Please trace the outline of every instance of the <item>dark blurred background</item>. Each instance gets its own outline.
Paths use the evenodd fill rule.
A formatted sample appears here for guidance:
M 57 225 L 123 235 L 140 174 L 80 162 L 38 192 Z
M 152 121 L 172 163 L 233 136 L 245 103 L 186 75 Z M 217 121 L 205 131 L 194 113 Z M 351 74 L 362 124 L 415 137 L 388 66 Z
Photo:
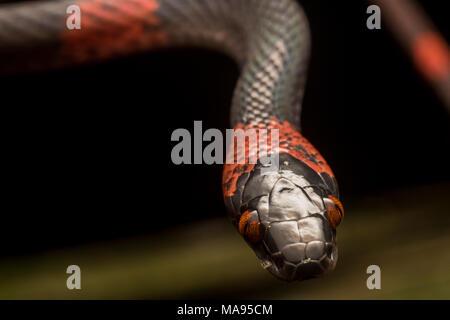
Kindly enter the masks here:
M 176 166 L 171 163 L 170 152 L 175 143 L 170 141 L 172 130 L 184 127 L 193 132 L 193 120 L 203 120 L 203 128 L 229 128 L 229 108 L 238 70 L 232 60 L 219 54 L 192 48 L 180 51 L 170 50 L 134 56 L 95 65 L 42 73 L 1 77 L 4 137 L 3 205 L 0 238 L 0 258 L 14 266 L 14 262 L 60 250 L 168 233 L 178 230 L 183 232 L 197 222 L 226 218 L 221 192 L 221 165 Z M 312 57 L 302 116 L 302 132 L 325 157 L 337 176 L 344 203 L 359 208 L 359 200 L 373 197 L 376 205 L 384 203 L 384 195 L 427 187 L 426 192 L 414 191 L 414 201 L 431 202 L 434 194 L 444 199 L 450 180 L 450 117 L 431 89 L 416 72 L 404 51 L 399 47 L 384 24 L 381 30 L 367 30 L 366 25 L 368 3 L 363 1 L 304 1 L 302 3 L 310 22 L 312 35 Z M 448 41 L 449 19 L 443 1 L 419 1 Z M 357 209 L 355 215 L 370 215 L 372 211 Z M 446 211 L 435 213 L 449 216 L 450 208 Z

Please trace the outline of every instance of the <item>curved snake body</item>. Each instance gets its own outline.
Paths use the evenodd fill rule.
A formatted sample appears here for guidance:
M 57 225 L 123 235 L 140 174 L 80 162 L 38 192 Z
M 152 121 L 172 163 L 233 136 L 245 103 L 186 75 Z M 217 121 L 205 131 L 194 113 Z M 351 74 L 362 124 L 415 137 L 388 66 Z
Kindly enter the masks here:
M 226 207 L 233 223 L 261 260 L 263 266 L 278 278 L 289 281 L 315 277 L 334 269 L 337 259 L 336 228 L 344 213 L 339 199 L 338 187 L 333 173 L 321 155 L 299 132 L 300 114 L 310 48 L 310 35 L 306 17 L 299 5 L 293 0 L 75 0 L 61 0 L 0 5 L 0 68 L 3 73 L 54 68 L 94 62 L 159 48 L 193 46 L 219 50 L 233 57 L 241 69 L 231 108 L 231 126 L 245 133 L 254 129 L 279 130 L 279 148 L 268 151 L 279 155 L 279 166 L 268 172 L 260 158 L 256 163 L 225 164 L 223 176 L 223 190 Z M 75 3 L 81 10 L 81 30 L 67 30 L 67 8 Z M 259 154 L 258 146 L 247 145 L 245 150 L 232 150 L 232 156 L 240 157 L 244 151 Z

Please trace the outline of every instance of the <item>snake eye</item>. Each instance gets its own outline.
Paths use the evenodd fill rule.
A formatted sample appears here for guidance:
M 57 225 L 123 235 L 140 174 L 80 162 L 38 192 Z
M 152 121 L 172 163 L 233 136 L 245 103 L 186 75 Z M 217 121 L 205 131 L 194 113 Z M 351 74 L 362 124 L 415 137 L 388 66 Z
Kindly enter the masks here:
M 247 240 L 253 243 L 256 243 L 261 241 L 263 237 L 263 232 L 261 224 L 258 217 L 257 211 L 253 211 L 247 210 L 241 216 L 239 222 L 239 233 Z
M 331 195 L 330 194 L 326 200 L 331 200 L 329 201 L 325 201 L 325 202 L 327 206 L 328 219 L 332 228 L 335 230 L 340 223 L 344 215 L 344 211 L 342 203 L 335 197 Z

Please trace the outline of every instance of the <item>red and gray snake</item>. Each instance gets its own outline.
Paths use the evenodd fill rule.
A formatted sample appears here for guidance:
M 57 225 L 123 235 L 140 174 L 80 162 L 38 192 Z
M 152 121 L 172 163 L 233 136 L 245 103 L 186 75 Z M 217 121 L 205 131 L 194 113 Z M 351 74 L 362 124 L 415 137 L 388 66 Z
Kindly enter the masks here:
M 73 0 L 8 3 L 0 5 L 0 68 L 2 73 L 29 72 L 96 62 L 160 48 L 199 47 L 224 52 L 233 58 L 241 69 L 234 93 L 231 109 L 231 127 L 245 132 L 254 129 L 279 130 L 278 166 L 270 170 L 266 170 L 264 161 L 224 164 L 222 184 L 225 203 L 231 221 L 261 261 L 263 267 L 280 279 L 288 281 L 308 279 L 323 275 L 335 268 L 338 256 L 336 229 L 344 215 L 334 174 L 322 156 L 300 132 L 300 114 L 310 51 L 310 34 L 306 15 L 295 0 Z M 81 29 L 69 30 L 66 24 L 68 18 L 67 7 L 78 4 L 81 14 Z M 243 151 L 259 154 L 258 150 L 233 150 L 241 158 Z M 259 147 L 247 144 L 246 149 Z

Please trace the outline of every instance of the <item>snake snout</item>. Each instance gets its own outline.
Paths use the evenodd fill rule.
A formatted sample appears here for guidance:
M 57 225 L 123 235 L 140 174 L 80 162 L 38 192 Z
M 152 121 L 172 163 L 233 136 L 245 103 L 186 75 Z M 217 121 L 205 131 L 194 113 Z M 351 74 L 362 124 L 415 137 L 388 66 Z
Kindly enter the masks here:
M 267 228 L 263 242 L 274 266 L 273 268 L 268 268 L 272 273 L 282 279 L 290 281 L 297 280 L 302 280 L 319 276 L 333 270 L 336 263 L 337 251 L 333 233 L 326 222 L 321 217 L 311 216 L 294 221 L 290 221 L 274 222 Z

